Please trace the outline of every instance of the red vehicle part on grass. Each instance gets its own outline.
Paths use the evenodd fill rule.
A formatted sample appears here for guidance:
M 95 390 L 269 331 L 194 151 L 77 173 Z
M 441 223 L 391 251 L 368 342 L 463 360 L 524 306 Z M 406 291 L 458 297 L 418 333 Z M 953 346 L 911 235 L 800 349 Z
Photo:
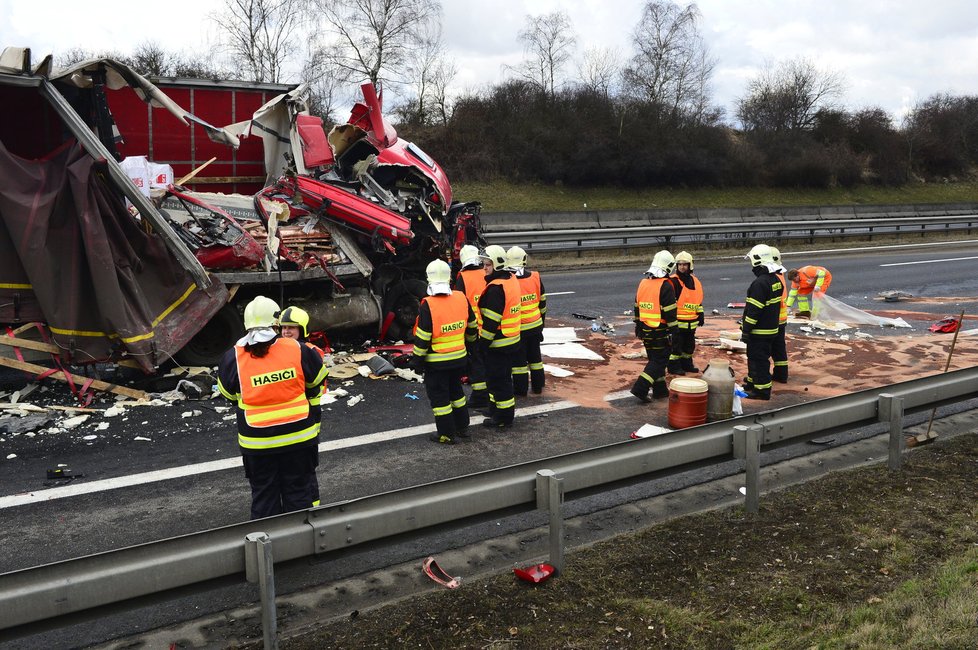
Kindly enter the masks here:
M 301 200 L 305 208 L 311 212 L 318 212 L 322 209 L 324 216 L 370 235 L 376 234 L 385 239 L 396 244 L 409 244 L 414 236 L 408 219 L 341 188 L 310 178 L 301 176 L 292 178 L 282 177 L 273 189 L 282 192 L 291 198 Z

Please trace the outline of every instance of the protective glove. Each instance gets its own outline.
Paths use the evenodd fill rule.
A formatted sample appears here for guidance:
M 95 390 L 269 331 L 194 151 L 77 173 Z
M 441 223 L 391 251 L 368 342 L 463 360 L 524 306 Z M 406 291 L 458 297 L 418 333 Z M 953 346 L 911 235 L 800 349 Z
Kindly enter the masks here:
M 698 312 L 698 325 L 702 327 L 705 323 L 705 317 L 704 312 L 700 312 L 699 314 Z
M 425 360 L 422 356 L 413 355 L 409 362 L 409 368 L 416 373 L 423 376 L 425 365 Z

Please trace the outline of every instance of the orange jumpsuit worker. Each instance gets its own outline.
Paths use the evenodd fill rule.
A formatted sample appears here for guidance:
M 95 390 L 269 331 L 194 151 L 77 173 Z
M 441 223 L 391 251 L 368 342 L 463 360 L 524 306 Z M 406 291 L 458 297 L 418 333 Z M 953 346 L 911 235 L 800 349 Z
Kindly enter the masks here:
M 326 373 L 319 354 L 293 340 L 280 337 L 273 328 L 279 308 L 273 300 L 259 295 L 247 305 L 244 312 L 245 335 L 226 353 L 219 366 L 218 389 L 224 397 L 236 403 L 238 439 L 245 471 L 252 493 L 251 518 L 256 519 L 312 507 L 319 504 L 319 490 L 317 478 L 319 422 L 312 413 L 309 401 L 320 394 Z
M 814 304 L 809 305 L 809 296 L 814 293 L 825 293 L 831 284 L 832 278 L 831 273 L 824 267 L 810 265 L 795 269 L 788 270 L 787 279 L 792 283 L 785 306 L 791 307 L 797 296 L 798 302 L 798 316 L 805 318 L 811 317 L 812 308 Z

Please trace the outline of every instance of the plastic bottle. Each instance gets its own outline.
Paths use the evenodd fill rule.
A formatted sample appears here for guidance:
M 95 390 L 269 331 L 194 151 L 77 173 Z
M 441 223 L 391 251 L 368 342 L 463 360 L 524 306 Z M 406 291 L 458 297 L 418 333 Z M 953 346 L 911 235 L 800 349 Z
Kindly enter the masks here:
M 728 361 L 719 359 L 712 359 L 701 377 L 708 383 L 707 412 L 707 421 L 714 421 L 732 418 L 733 397 L 735 380 Z

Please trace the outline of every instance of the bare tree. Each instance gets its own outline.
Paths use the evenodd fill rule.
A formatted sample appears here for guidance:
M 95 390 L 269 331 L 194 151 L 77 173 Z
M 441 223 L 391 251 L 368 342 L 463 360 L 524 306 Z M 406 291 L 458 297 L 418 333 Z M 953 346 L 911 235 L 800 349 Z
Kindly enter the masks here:
M 326 121 L 335 123 L 338 119 L 335 113 L 343 80 L 343 75 L 333 67 L 331 61 L 323 54 L 322 50 L 312 47 L 305 60 L 300 75 L 303 82 L 309 83 L 309 108 L 310 112 L 321 117 Z
M 559 85 L 562 69 L 572 58 L 577 39 L 570 19 L 566 12 L 559 10 L 538 16 L 527 15 L 525 28 L 519 32 L 518 39 L 523 44 L 525 58 L 518 66 L 505 66 L 512 72 L 554 96 Z
M 707 113 L 709 98 L 709 83 L 716 65 L 698 29 L 700 14 L 696 4 L 690 4 L 683 8 L 669 0 L 649 0 L 643 8 L 642 18 L 633 33 L 632 41 L 636 51 L 623 75 L 626 85 L 652 103 L 675 116 L 690 116 L 698 118 Z
M 144 41 L 137 46 L 132 55 L 128 60 L 131 67 L 141 74 L 153 76 L 171 76 L 173 72 L 173 66 L 175 62 L 175 56 L 170 52 L 164 49 L 159 43 L 152 41 Z
M 331 68 L 350 82 L 370 81 L 375 84 L 385 81 L 395 82 L 404 74 L 408 65 L 416 54 L 424 36 L 424 28 L 430 23 L 440 20 L 441 6 L 437 0 L 313 0 L 334 40 L 324 45 L 320 52 Z
M 578 66 L 579 83 L 589 91 L 607 96 L 613 95 L 613 90 L 622 73 L 620 54 L 616 49 L 611 48 L 591 47 L 584 52 Z
M 457 74 L 458 65 L 446 58 L 440 23 L 430 22 L 419 31 L 419 41 L 416 55 L 406 67 L 406 75 L 413 87 L 414 96 L 401 111 L 409 120 L 419 124 L 428 124 L 437 119 L 443 124 L 447 122 L 450 111 L 448 92 L 448 86 Z
M 297 43 L 303 40 L 299 33 L 307 14 L 303 0 L 225 0 L 224 11 L 211 17 L 223 31 L 222 38 L 232 58 L 246 69 L 253 81 L 277 83 L 286 79 L 285 67 L 290 56 L 295 52 Z
M 845 79 L 839 72 L 819 70 L 811 61 L 801 58 L 781 62 L 776 66 L 768 64 L 762 72 L 748 83 L 746 93 L 737 103 L 737 117 L 746 131 L 780 132 L 811 129 L 815 123 L 817 113 L 821 110 L 834 108 L 834 100 L 843 94 L 845 87 Z

